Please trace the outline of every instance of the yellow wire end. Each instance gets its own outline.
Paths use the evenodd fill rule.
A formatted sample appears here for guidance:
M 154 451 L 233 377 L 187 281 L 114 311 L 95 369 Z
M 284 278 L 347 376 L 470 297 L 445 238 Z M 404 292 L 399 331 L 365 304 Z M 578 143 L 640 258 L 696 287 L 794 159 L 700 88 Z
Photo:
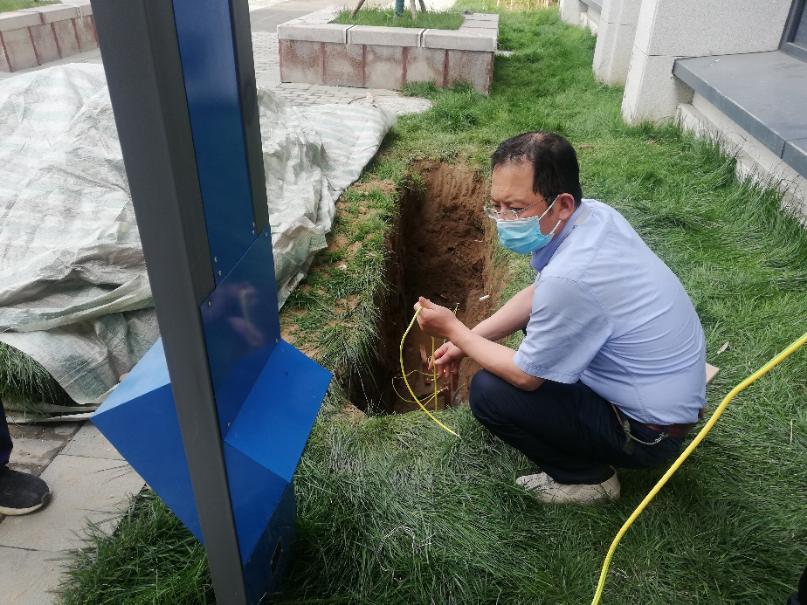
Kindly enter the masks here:
M 431 413 L 423 404 L 414 392 L 408 380 L 403 357 L 404 347 L 406 339 L 410 332 L 414 324 L 421 309 L 419 303 L 415 308 L 415 312 L 410 322 L 401 339 L 399 351 L 399 358 L 402 375 L 406 387 L 413 399 L 427 416 L 442 429 L 458 438 L 461 436 L 444 424 Z

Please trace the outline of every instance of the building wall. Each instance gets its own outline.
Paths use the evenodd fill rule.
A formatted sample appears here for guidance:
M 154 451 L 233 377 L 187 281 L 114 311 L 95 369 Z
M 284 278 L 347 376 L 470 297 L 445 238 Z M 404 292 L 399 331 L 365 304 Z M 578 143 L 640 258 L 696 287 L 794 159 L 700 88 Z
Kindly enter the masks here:
M 622 108 L 623 117 L 629 124 L 645 120 L 659 120 L 672 118 L 679 104 L 690 102 L 693 92 L 672 76 L 672 65 L 677 58 L 769 51 L 778 48 L 792 0 L 652 0 L 642 0 L 638 14 L 634 43 L 630 59 Z
M 593 68 L 595 76 L 601 82 L 612 85 L 625 85 L 629 64 L 634 43 L 638 15 L 642 0 L 605 0 L 599 25 L 594 55 Z

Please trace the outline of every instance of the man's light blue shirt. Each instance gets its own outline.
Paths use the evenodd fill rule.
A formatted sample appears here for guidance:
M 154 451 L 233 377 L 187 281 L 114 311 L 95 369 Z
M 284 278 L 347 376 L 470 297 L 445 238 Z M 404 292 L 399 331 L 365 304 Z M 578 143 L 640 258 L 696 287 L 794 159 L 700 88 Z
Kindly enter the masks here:
M 584 199 L 564 228 L 548 246 L 534 254 L 532 262 L 537 271 L 532 309 L 526 335 L 513 360 L 526 374 L 571 385 L 579 380 L 631 417 L 641 422 L 665 425 L 696 422 L 705 402 L 705 341 L 700 321 L 688 296 L 678 278 L 649 248 L 621 214 L 600 201 Z

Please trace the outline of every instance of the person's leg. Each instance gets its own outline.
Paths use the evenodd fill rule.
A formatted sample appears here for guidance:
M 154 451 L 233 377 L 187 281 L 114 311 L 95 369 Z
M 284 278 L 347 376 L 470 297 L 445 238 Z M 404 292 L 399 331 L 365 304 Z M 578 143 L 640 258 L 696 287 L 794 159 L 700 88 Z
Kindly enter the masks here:
M 619 483 L 611 465 L 629 468 L 651 468 L 668 461 L 680 451 L 683 440 L 667 437 L 652 445 L 645 445 L 629 439 L 611 404 L 581 383 L 569 385 L 547 381 L 534 392 L 523 391 L 487 372 L 481 371 L 474 378 L 471 385 L 470 402 L 473 413 L 490 431 L 521 451 L 542 468 L 543 473 L 519 478 L 518 483 L 534 491 L 539 499 L 548 502 L 592 502 L 619 497 Z M 654 443 L 661 434 L 631 420 L 630 432 L 638 439 L 647 443 Z
M 50 496 L 50 492 L 45 482 L 34 475 L 13 470 L 7 467 L 12 447 L 11 439 L 3 407 L 0 400 L 0 515 L 22 515 L 37 511 L 48 503 Z
M 567 385 L 548 381 L 534 392 L 519 389 L 483 369 L 474 376 L 470 390 L 470 406 L 475 417 L 493 433 L 522 452 L 558 482 L 572 484 L 600 484 L 614 474 L 609 465 L 611 456 L 605 455 L 611 450 L 619 447 L 621 428 L 606 402 L 582 384 Z

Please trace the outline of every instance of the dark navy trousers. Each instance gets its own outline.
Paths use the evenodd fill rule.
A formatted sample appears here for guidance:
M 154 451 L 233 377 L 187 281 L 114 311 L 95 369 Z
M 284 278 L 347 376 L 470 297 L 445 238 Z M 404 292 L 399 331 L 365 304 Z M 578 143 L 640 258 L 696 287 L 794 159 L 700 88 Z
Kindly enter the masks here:
M 3 406 L 0 400 L 0 470 L 8 463 L 12 448 L 12 444 Z
M 470 388 L 470 407 L 475 417 L 494 434 L 523 453 L 555 480 L 561 483 L 593 484 L 603 482 L 613 474 L 611 466 L 635 469 L 655 467 L 669 461 L 680 452 L 684 439 L 667 437 L 654 445 L 643 445 L 629 438 L 609 402 L 580 382 L 572 385 L 546 381 L 536 391 L 524 391 L 482 369 L 473 377 Z M 661 433 L 628 418 L 631 435 L 644 442 L 652 443 Z

